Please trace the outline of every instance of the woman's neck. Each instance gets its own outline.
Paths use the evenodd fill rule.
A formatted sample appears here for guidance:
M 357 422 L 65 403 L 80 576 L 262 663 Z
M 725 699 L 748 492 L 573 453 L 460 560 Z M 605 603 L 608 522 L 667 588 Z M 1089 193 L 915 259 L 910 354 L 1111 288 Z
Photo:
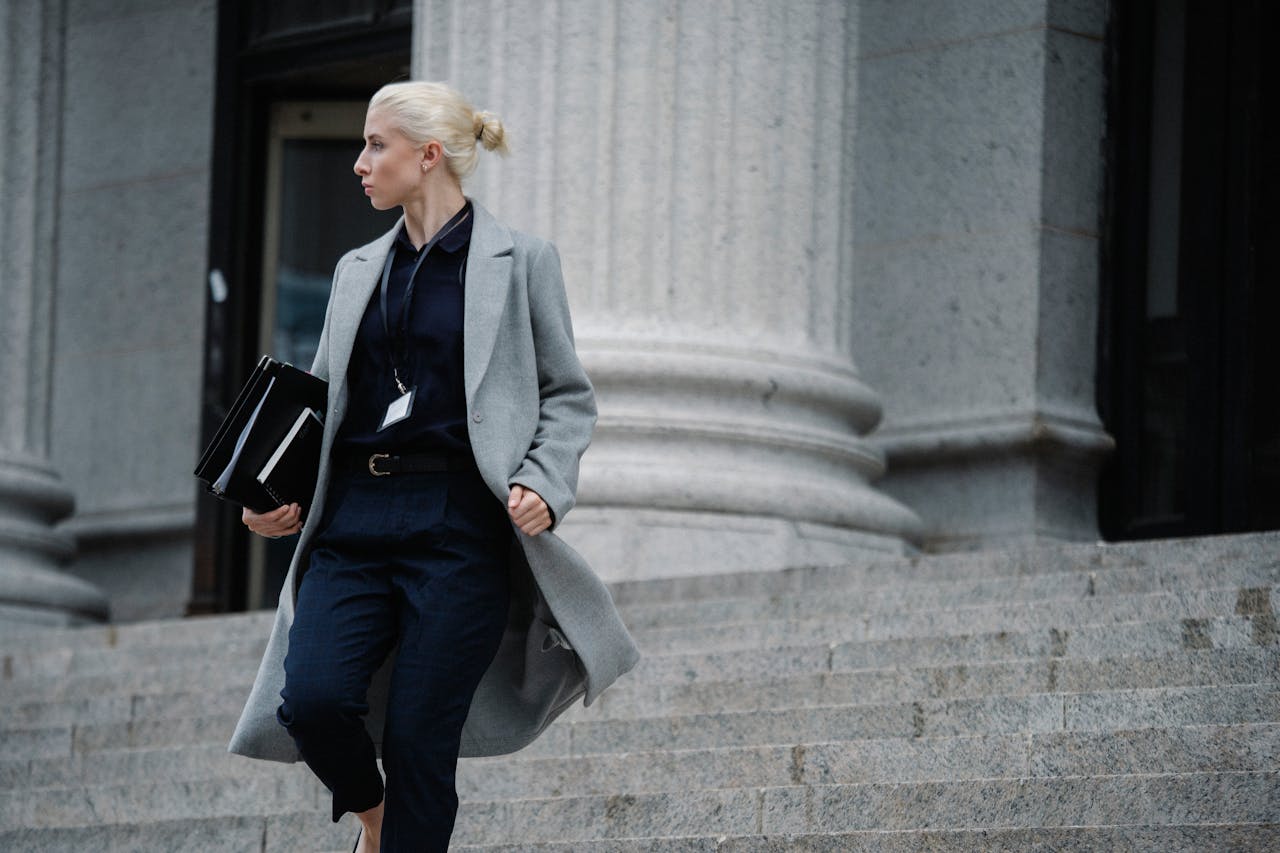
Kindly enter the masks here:
M 449 183 L 444 183 L 412 199 L 406 200 L 402 206 L 404 213 L 407 236 L 417 249 L 421 249 L 467 202 L 459 186 Z

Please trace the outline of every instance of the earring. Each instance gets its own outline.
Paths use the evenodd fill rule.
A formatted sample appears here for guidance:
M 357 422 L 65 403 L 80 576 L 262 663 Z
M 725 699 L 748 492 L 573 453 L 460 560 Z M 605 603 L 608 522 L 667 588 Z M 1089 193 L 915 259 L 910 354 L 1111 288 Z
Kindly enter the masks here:
M 422 169 L 424 172 L 427 171 L 428 167 L 426 163 L 422 163 Z

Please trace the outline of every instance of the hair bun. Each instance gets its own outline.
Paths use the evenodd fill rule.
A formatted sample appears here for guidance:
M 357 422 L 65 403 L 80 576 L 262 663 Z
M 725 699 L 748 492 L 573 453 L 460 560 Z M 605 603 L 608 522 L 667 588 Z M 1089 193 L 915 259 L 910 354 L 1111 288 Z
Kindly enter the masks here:
M 496 151 L 501 154 L 506 154 L 508 150 L 505 140 L 505 130 L 501 119 L 496 115 L 487 111 L 476 111 L 473 115 L 473 126 L 476 140 L 487 150 Z

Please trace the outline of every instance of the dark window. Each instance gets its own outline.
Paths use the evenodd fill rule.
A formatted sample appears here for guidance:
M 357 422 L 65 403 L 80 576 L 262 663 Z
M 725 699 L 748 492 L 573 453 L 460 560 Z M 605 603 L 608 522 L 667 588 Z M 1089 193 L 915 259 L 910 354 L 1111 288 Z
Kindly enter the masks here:
M 1100 521 L 1104 537 L 1114 539 L 1220 533 L 1280 528 L 1280 406 L 1273 388 L 1280 363 L 1280 270 L 1276 261 L 1278 196 L 1275 169 L 1277 93 L 1273 54 L 1263 53 L 1264 39 L 1277 25 L 1276 5 L 1257 0 L 1226 4 L 1196 0 L 1145 0 L 1113 3 L 1109 50 L 1108 206 L 1105 232 L 1098 388 L 1100 413 L 1118 445 L 1100 480 Z

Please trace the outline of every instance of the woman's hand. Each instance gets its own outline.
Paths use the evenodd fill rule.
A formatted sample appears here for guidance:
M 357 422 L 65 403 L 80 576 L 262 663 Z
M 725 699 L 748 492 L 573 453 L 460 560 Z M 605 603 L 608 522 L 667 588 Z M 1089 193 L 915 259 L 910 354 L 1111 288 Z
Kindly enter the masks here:
M 512 485 L 508 501 L 509 516 L 519 529 L 527 535 L 535 536 L 551 526 L 550 512 L 545 502 L 536 492 L 519 484 Z
M 245 507 L 242 513 L 242 521 L 254 533 L 269 538 L 277 538 L 299 532 L 302 526 L 300 506 L 294 502 L 267 513 L 259 514 Z

